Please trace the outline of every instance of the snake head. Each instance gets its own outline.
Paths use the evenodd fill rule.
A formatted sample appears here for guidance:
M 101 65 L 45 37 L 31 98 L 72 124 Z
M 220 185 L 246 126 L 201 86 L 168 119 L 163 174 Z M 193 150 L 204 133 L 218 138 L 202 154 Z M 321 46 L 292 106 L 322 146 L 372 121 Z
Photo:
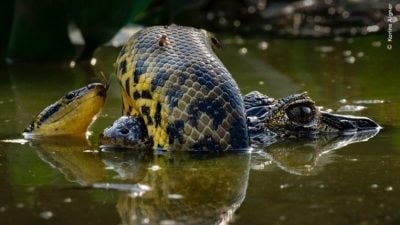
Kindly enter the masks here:
M 57 101 L 46 108 L 36 115 L 28 127 L 24 130 L 23 135 L 27 138 L 41 136 L 51 136 L 70 135 L 77 136 L 85 134 L 91 123 L 96 119 L 96 115 L 100 112 L 104 104 L 106 96 L 107 86 L 100 83 L 93 83 L 79 89 L 71 91 L 66 94 Z

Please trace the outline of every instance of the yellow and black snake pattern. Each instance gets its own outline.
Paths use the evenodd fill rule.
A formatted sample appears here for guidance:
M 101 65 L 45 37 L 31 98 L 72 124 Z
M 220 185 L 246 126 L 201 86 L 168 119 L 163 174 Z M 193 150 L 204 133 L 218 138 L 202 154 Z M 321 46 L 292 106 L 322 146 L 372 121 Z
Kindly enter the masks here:
M 172 25 L 170 26 L 158 26 L 146 28 L 134 34 L 122 49 L 117 59 L 116 66 L 116 75 L 122 87 L 123 114 L 143 118 L 149 136 L 154 144 L 154 148 L 167 149 L 224 151 L 230 149 L 246 149 L 249 145 L 249 139 L 243 102 L 238 86 L 228 71 L 214 53 L 212 47 L 219 42 L 205 31 L 194 28 Z

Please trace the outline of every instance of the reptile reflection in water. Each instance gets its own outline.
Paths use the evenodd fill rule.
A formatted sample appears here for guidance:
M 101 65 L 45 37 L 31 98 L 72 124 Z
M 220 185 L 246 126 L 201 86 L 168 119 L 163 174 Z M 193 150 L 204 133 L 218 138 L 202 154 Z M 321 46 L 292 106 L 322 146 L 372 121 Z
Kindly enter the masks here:
M 141 151 L 131 152 L 111 152 L 89 153 L 84 150 L 89 148 L 86 143 L 77 144 L 72 147 L 64 143 L 56 142 L 46 143 L 40 142 L 40 144 L 31 143 L 41 158 L 64 174 L 68 180 L 78 183 L 85 188 L 97 188 L 108 189 L 119 193 L 116 209 L 121 218 L 123 224 L 140 224 L 145 220 L 149 220 L 149 224 L 159 224 L 164 221 L 174 221 L 178 224 L 227 224 L 232 218 L 234 213 L 244 200 L 248 183 L 251 153 L 235 154 L 201 155 L 186 153 L 171 153 L 160 155 Z M 114 170 L 117 175 L 108 173 L 109 168 Z
M 67 179 L 89 188 L 97 188 L 108 189 L 119 193 L 116 209 L 121 218 L 123 224 L 139 224 L 146 220 L 151 224 L 158 224 L 164 221 L 173 221 L 177 224 L 226 224 L 231 220 L 234 213 L 244 200 L 249 177 L 249 168 L 255 168 L 265 162 L 274 163 L 281 169 L 292 174 L 301 175 L 307 175 L 318 172 L 325 164 L 333 162 L 333 158 L 328 156 L 336 150 L 350 144 L 366 140 L 374 136 L 376 132 L 362 132 L 347 136 L 323 136 L 317 139 L 292 142 L 288 140 L 281 142 L 272 143 L 268 146 L 258 147 L 267 149 L 261 153 L 245 154 L 192 154 L 185 152 L 170 152 L 159 155 L 143 151 L 116 152 L 112 151 L 95 153 L 89 153 L 84 150 L 92 148 L 83 140 L 78 140 L 73 144 L 56 141 L 49 142 L 31 143 L 43 160 L 55 167 L 65 175 Z M 107 169 L 113 169 L 118 176 L 107 173 Z
M 169 156 L 161 155 L 156 156 L 149 164 L 143 164 L 143 168 L 148 171 L 139 183 L 148 185 L 152 189 L 140 197 L 136 196 L 131 193 L 121 193 L 117 205 L 117 209 L 122 219 L 122 224 L 136 224 L 148 218 L 151 224 L 159 224 L 163 221 L 174 221 L 178 224 L 226 224 L 231 220 L 234 213 L 241 204 L 244 199 L 247 187 L 249 172 L 249 154 L 235 154 L 215 156 L 206 155 L 196 156 L 185 154 L 174 154 Z M 120 162 L 113 163 L 108 160 L 108 165 L 120 166 Z M 161 168 L 155 171 L 147 169 L 148 168 Z
M 354 143 L 367 141 L 369 139 L 375 136 L 380 130 L 375 131 L 369 131 L 350 134 L 346 136 L 331 134 L 320 135 L 318 138 L 312 140 L 308 139 L 298 140 L 300 139 L 292 140 L 286 140 L 279 142 L 275 139 L 275 143 L 270 142 L 268 146 L 256 146 L 261 149 L 265 147 L 265 151 L 258 154 L 253 154 L 252 159 L 252 168 L 259 169 L 267 169 L 264 165 L 275 165 L 279 168 L 289 173 L 297 175 L 309 175 L 317 173 L 327 164 L 334 161 L 333 157 L 334 151 Z
M 60 171 L 66 178 L 69 181 L 78 183 L 82 185 L 87 185 L 104 180 L 107 176 L 106 170 L 98 155 L 85 152 L 85 150 L 90 149 L 90 146 L 86 138 L 75 137 L 67 140 L 61 138 L 41 139 L 31 140 L 30 144 L 36 151 L 39 157 L 44 161 Z

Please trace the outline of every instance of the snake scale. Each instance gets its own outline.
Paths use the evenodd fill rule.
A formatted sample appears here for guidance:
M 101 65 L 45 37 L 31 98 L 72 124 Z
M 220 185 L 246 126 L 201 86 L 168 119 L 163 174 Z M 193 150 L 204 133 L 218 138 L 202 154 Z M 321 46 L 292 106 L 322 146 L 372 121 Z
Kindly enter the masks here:
M 249 145 L 249 139 L 243 102 L 238 86 L 228 71 L 211 49 L 218 46 L 218 41 L 204 30 L 194 28 L 172 25 L 170 26 L 158 26 L 146 28 L 134 34 L 122 49 L 116 63 L 116 73 L 122 87 L 123 114 L 143 118 L 149 136 L 153 141 L 154 147 L 165 149 L 172 148 L 200 150 L 204 148 L 209 150 L 222 151 L 230 149 L 246 149 Z

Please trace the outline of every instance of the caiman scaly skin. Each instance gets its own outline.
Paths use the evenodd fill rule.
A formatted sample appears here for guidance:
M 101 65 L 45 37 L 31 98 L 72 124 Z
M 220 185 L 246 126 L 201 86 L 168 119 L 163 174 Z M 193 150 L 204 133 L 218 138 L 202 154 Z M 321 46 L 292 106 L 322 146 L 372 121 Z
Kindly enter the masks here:
M 229 72 L 213 52 L 212 46 L 219 42 L 203 30 L 173 25 L 171 26 L 159 26 L 146 28 L 134 34 L 122 49 L 116 63 L 116 73 L 122 87 L 123 115 L 143 118 L 149 137 L 153 142 L 153 147 L 161 149 L 224 151 L 230 149 L 246 149 L 249 145 L 249 139 L 243 103 L 239 88 Z

